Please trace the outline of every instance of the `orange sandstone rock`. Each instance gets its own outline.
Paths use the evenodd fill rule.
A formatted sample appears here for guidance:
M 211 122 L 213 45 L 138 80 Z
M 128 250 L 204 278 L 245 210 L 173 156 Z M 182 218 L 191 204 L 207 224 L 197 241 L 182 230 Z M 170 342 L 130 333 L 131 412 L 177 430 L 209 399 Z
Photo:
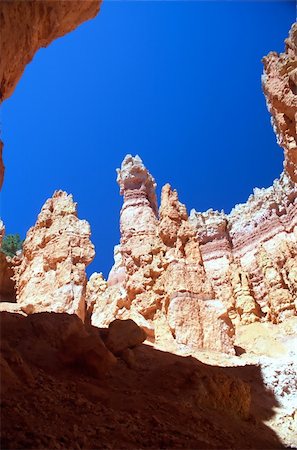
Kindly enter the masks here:
M 90 240 L 90 227 L 87 221 L 77 219 L 76 205 L 73 201 L 72 196 L 62 191 L 56 191 L 52 197 L 46 201 L 38 217 L 36 224 L 28 232 L 23 247 L 23 258 L 21 264 L 16 271 L 16 279 L 17 301 L 26 313 L 46 311 L 76 313 L 83 321 L 85 317 L 85 303 L 86 277 L 85 268 L 94 258 L 94 248 Z
M 229 215 L 210 210 L 204 213 L 199 213 L 193 210 L 188 218 L 186 207 L 179 202 L 177 193 L 167 184 L 162 190 L 160 211 L 157 215 L 155 197 L 152 193 L 156 183 L 144 167 L 139 157 L 132 158 L 129 154 L 124 160 L 118 178 L 124 199 L 121 215 L 121 244 L 115 248 L 115 263 L 104 289 L 100 278 L 97 288 L 90 282 L 89 290 L 93 292 L 88 301 L 93 304 L 92 324 L 105 328 L 115 318 L 125 319 L 130 318 L 145 330 L 149 339 L 162 348 L 189 349 L 207 349 L 233 353 L 234 326 L 249 324 L 258 321 L 282 322 L 286 318 L 296 315 L 297 245 L 297 187 L 285 173 L 269 189 L 256 189 L 245 204 L 236 206 Z
M 9 97 L 13 92 L 26 66 L 32 59 L 37 50 L 43 47 L 47 47 L 52 41 L 70 32 L 82 23 L 96 16 L 99 10 L 101 0 L 16 0 L 11 1 L 5 0 L 0 2 L 0 44 L 1 48 L 0 71 L 0 103 Z M 3 144 L 0 139 L 0 190 L 3 181 L 4 167 L 2 160 L 2 152 Z
M 268 108 L 272 116 L 272 121 L 277 137 L 279 145 L 283 147 L 285 155 L 284 166 L 287 173 L 294 182 L 297 182 L 297 22 L 291 28 L 289 36 L 286 40 L 286 45 L 285 52 L 280 54 L 271 51 L 267 56 L 263 58 L 264 68 L 264 74 L 262 78 L 263 89 L 265 94 Z
M 124 202 L 121 212 L 121 244 L 115 248 L 115 263 L 108 280 L 108 287 L 97 297 L 92 318 L 92 324 L 99 327 L 106 327 L 114 318 L 125 319 L 132 319 L 145 330 L 150 340 L 155 341 L 160 345 L 170 342 L 176 346 L 214 349 L 234 353 L 232 342 L 233 327 L 223 303 L 214 297 L 213 290 L 206 276 L 201 257 L 196 231 L 189 222 L 185 206 L 180 203 L 176 192 L 167 184 L 163 189 L 159 217 L 157 209 L 154 180 L 138 156 L 127 155 L 118 171 L 118 180 L 121 192 L 124 197 Z M 93 276 L 89 283 L 88 292 L 96 292 Z M 94 296 L 89 293 L 87 303 L 94 303 Z M 101 278 L 98 282 L 97 291 L 100 291 Z
M 1 101 L 9 97 L 13 92 L 26 66 L 32 59 L 37 50 L 43 47 L 47 47 L 52 41 L 70 32 L 82 23 L 96 16 L 99 10 L 101 0 L 86 0 L 82 1 L 76 0 L 26 0 L 25 2 L 21 0 L 15 0 L 13 1 L 1 1 L 0 8 L 1 50 L 0 77 Z
M 15 256 L 12 258 L 5 255 L 4 253 L 0 252 L 0 302 L 15 302 L 16 300 L 15 284 L 14 277 L 14 270 L 20 265 L 22 256 Z

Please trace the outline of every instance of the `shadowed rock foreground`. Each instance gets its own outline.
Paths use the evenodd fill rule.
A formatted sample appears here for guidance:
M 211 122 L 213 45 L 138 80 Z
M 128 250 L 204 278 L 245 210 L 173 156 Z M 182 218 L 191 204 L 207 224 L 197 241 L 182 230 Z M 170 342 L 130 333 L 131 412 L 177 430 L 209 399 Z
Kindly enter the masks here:
M 105 330 L 87 330 L 76 316 L 66 314 L 46 313 L 33 314 L 27 317 L 1 312 L 1 364 L 2 448 L 14 449 L 19 448 L 78 448 L 260 448 L 282 448 L 281 444 L 273 431 L 262 422 L 273 415 L 272 409 L 277 403 L 272 394 L 264 387 L 259 368 L 252 365 L 241 367 L 234 374 L 232 369 L 206 365 L 191 357 L 186 358 L 157 350 L 147 345 L 142 345 L 130 350 L 130 355 L 115 358 L 103 343 Z

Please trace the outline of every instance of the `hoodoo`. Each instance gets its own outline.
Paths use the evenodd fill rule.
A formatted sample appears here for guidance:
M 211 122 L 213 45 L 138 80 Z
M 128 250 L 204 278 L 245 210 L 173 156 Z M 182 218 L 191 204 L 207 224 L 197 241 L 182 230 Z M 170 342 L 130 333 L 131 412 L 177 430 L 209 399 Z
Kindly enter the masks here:
M 45 202 L 35 224 L 28 232 L 21 252 L 11 259 L 0 253 L 1 380 L 1 448 L 59 449 L 126 448 L 264 449 L 296 448 L 297 444 L 297 188 L 297 24 L 293 24 L 283 54 L 273 52 L 264 58 L 263 88 L 279 143 L 284 149 L 284 171 L 269 189 L 255 189 L 245 204 L 236 205 L 230 214 L 211 210 L 202 213 L 192 210 L 189 215 L 186 208 L 179 200 L 177 191 L 167 184 L 163 187 L 159 208 L 156 193 L 156 183 L 139 156 L 126 155 L 116 177 L 124 200 L 120 215 L 120 241 L 114 250 L 114 264 L 106 281 L 100 273 L 94 273 L 87 282 L 86 267 L 94 259 L 94 247 L 90 239 L 90 227 L 87 221 L 79 219 L 72 196 L 60 190 Z M 7 98 L 12 92 L 25 67 L 36 51 L 98 13 L 99 0 L 0 2 L 1 33 L 5 30 L 4 52 L 1 56 L 1 99 Z M 4 234 L 4 225 L 0 219 L 0 245 Z M 3 172 L 0 162 L 0 184 Z

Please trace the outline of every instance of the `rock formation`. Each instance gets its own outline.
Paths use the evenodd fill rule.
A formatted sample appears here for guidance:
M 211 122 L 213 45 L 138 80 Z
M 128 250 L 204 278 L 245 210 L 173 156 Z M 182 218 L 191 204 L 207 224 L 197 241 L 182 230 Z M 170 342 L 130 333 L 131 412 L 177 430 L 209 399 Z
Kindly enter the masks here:
M 284 173 L 269 189 L 255 189 L 246 204 L 236 206 L 229 215 L 211 210 L 205 213 L 191 212 L 190 221 L 197 231 L 204 266 L 208 277 L 218 298 L 222 299 L 229 309 L 232 317 L 233 310 L 239 314 L 241 323 L 249 323 L 262 317 L 277 322 L 282 321 L 285 317 L 296 314 L 296 289 L 297 249 L 296 239 L 297 225 L 297 187 Z
M 89 329 L 74 315 L 50 313 L 34 314 L 24 317 L 17 314 L 1 313 L 1 346 L 0 350 L 1 378 L 1 448 L 10 449 L 22 448 L 35 449 L 55 448 L 68 449 L 127 448 L 134 449 L 147 448 L 244 449 L 283 448 L 273 431 L 263 422 L 275 404 L 273 398 L 263 385 L 259 368 L 252 366 L 223 368 L 204 364 L 191 357 L 186 358 L 157 350 L 150 346 L 140 345 L 129 351 L 134 357 L 136 363 L 132 370 L 130 364 L 111 354 L 104 345 L 103 330 Z
M 96 289 L 96 282 L 92 277 L 92 324 L 106 327 L 113 318 L 132 318 L 145 330 L 152 341 L 161 346 L 176 345 L 180 348 L 201 348 L 232 352 L 232 339 L 234 327 L 259 321 L 281 322 L 297 313 L 297 193 L 296 127 L 297 107 L 296 75 L 297 67 L 297 25 L 293 24 L 284 54 L 270 53 L 264 60 L 263 87 L 279 143 L 283 146 L 285 153 L 285 170 L 269 189 L 256 189 L 245 204 L 238 205 L 228 214 L 212 210 L 202 213 L 192 210 L 189 218 L 185 206 L 179 202 L 177 193 L 168 185 L 163 186 L 160 209 L 158 213 L 155 190 L 156 184 L 138 156 L 127 155 L 118 171 L 118 181 L 124 200 L 120 218 L 121 244 L 115 248 L 115 262 L 106 285 L 101 278 Z
M 77 219 L 76 205 L 71 196 L 62 191 L 56 191 L 52 197 L 46 201 L 38 217 L 36 224 L 28 232 L 23 247 L 23 257 L 20 265 L 16 270 L 16 283 L 17 301 L 26 313 L 47 311 L 75 313 L 84 321 L 85 315 L 86 267 L 94 258 L 94 248 L 90 240 L 90 227 L 87 221 Z
M 6 301 L 11 302 L 11 301 L 15 302 L 15 284 L 12 279 L 14 275 L 14 271 L 13 269 L 14 265 L 19 263 L 18 258 L 10 258 L 0 251 L 0 302 Z M 3 223 L 0 218 L 0 247 L 1 249 L 2 240 L 4 236 L 5 232 L 5 228 Z
M 12 286 L 7 285 L 13 266 L 17 303 L 0 303 L 1 319 L 1 405 L 5 410 L 1 448 L 121 448 L 266 448 L 296 447 L 297 373 L 296 363 L 297 321 L 297 270 L 296 69 L 296 23 L 292 28 L 284 54 L 270 53 L 264 60 L 263 86 L 279 142 L 285 150 L 285 170 L 269 189 L 256 189 L 245 204 L 236 206 L 229 214 L 212 210 L 202 213 L 192 210 L 189 216 L 176 191 L 167 184 L 163 187 L 159 210 L 155 193 L 156 183 L 138 156 L 127 155 L 118 171 L 118 181 L 124 200 L 120 218 L 121 240 L 115 248 L 115 262 L 106 282 L 98 272 L 92 275 L 88 283 L 85 269 L 94 257 L 89 224 L 78 218 L 72 197 L 59 190 L 45 203 L 34 226 L 29 230 L 18 262 L 0 256 L 0 294 L 6 301 Z M 8 62 L 1 78 L 1 95 L 9 96 L 26 63 L 31 59 L 36 49 L 73 28 L 96 12 L 98 1 L 42 1 L 1 2 L 3 28 L 9 28 L 25 12 L 21 27 L 15 27 L 11 44 L 5 43 L 4 57 Z M 23 48 L 13 60 L 13 50 L 17 47 Z M 0 220 L 0 242 L 5 231 Z M 23 39 L 29 46 L 18 46 Z
M 32 59 L 37 50 L 43 47 L 47 47 L 52 41 L 70 32 L 82 23 L 94 17 L 99 12 L 100 0 L 86 0 L 82 1 L 74 0 L 59 0 L 55 1 L 47 0 L 30 0 L 25 2 L 20 0 L 14 1 L 2 1 L 0 6 L 1 50 L 0 81 L 1 97 L 1 101 L 7 99 L 13 92 L 15 87 L 23 73 L 26 66 Z
M 13 92 L 15 87 L 23 73 L 26 66 L 32 59 L 37 50 L 42 47 L 46 47 L 54 40 L 70 32 L 83 22 L 92 18 L 98 13 L 101 0 L 25 0 L 15 0 L 11 1 L 7 0 L 2 0 L 0 4 L 1 55 L 0 66 L 0 103 L 9 97 Z M 0 140 L 0 189 L 3 181 L 4 168 L 2 160 L 2 149 L 3 145 Z
M 285 170 L 289 177 L 296 183 L 297 181 L 297 22 L 291 28 L 289 36 L 286 40 L 286 47 L 284 53 L 278 54 L 275 52 L 270 52 L 267 56 L 263 58 L 264 68 L 264 74 L 262 78 L 263 89 L 266 97 L 268 109 L 272 115 L 272 121 L 279 145 L 283 147 L 285 156 L 284 164 Z
M 138 156 L 127 155 L 118 171 L 118 181 L 124 202 L 121 212 L 121 245 L 115 249 L 115 263 L 108 280 L 108 284 L 103 285 L 101 277 L 97 281 L 92 277 L 90 281 L 90 297 L 89 304 L 94 304 L 94 294 L 97 282 L 100 291 L 93 309 L 92 323 L 98 327 L 107 326 L 115 317 L 120 319 L 132 318 L 145 330 L 149 338 L 159 344 L 166 343 L 232 352 L 233 348 L 232 341 L 233 327 L 222 302 L 214 297 L 213 289 L 206 276 L 194 227 L 189 223 L 186 208 L 178 200 L 177 193 L 167 185 L 163 188 L 159 219 L 158 215 L 154 179 L 149 173 Z
M 20 265 L 21 259 L 18 255 L 12 258 L 7 256 L 0 251 L 0 302 L 16 302 L 16 295 L 14 277 L 14 271 L 16 267 Z
M 106 326 L 115 318 L 132 318 L 144 328 L 150 338 L 161 346 L 169 341 L 195 348 L 209 348 L 230 352 L 232 347 L 233 325 L 251 323 L 262 319 L 277 323 L 296 313 L 297 227 L 297 186 L 284 174 L 269 189 L 256 189 L 245 205 L 236 206 L 229 215 L 210 210 L 205 213 L 198 213 L 193 210 L 188 218 L 186 208 L 178 200 L 177 192 L 168 185 L 163 187 L 159 215 L 157 211 L 154 180 L 143 165 L 139 157 L 128 155 L 124 160 L 121 168 L 118 172 L 118 180 L 124 199 L 121 215 L 121 244 L 115 248 L 115 264 L 110 273 L 107 285 L 100 276 L 97 282 L 92 276 L 88 303 L 92 303 L 92 323 L 98 326 Z

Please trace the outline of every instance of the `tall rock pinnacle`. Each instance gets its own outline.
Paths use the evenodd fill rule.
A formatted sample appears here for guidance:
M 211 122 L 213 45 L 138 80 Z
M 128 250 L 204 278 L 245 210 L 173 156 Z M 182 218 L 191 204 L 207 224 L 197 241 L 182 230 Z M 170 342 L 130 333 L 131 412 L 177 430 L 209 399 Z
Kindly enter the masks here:
M 121 165 L 121 169 L 117 169 L 117 181 L 120 187 L 120 194 L 124 196 L 124 203 L 122 211 L 137 203 L 141 206 L 144 206 L 148 214 L 150 214 L 148 207 L 151 208 L 155 215 L 157 215 L 157 200 L 155 191 L 156 187 L 155 180 L 147 170 L 143 164 L 141 158 L 137 155 L 134 157 L 130 155 L 126 155 Z
M 17 301 L 27 313 L 46 311 L 76 313 L 83 321 L 85 316 L 85 303 L 86 277 L 85 268 L 94 259 L 94 248 L 90 240 L 90 227 L 87 221 L 77 219 L 76 205 L 73 201 L 72 196 L 62 191 L 56 191 L 52 198 L 48 199 L 41 210 L 36 223 L 28 232 L 23 247 L 23 258 L 20 266 L 16 268 L 16 279 Z
M 115 262 L 108 279 L 108 283 L 102 292 L 102 280 L 98 277 L 98 288 L 95 276 L 90 282 L 88 304 L 93 305 L 92 323 L 97 326 L 106 326 L 114 317 L 123 319 L 131 318 L 144 328 L 150 339 L 161 345 L 165 343 L 173 348 L 177 346 L 204 348 L 234 352 L 232 342 L 233 327 L 223 303 L 213 297 L 213 290 L 206 277 L 195 229 L 189 222 L 185 206 L 179 202 L 177 193 L 168 185 L 163 186 L 160 210 L 158 215 L 154 180 L 138 156 L 127 155 L 118 171 L 118 181 L 124 201 L 121 213 L 121 243 L 115 249 Z M 94 301 L 95 292 L 98 291 L 98 299 Z

